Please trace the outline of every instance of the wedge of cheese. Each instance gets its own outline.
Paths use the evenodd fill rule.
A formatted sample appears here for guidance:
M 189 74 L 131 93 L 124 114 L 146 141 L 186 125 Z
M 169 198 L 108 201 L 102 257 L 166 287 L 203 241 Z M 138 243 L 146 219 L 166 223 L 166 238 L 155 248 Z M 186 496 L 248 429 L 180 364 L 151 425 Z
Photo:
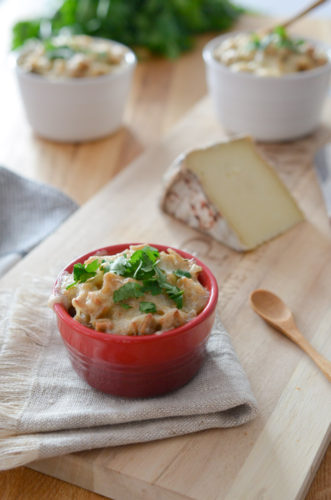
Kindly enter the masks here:
M 251 138 L 238 138 L 193 151 L 179 157 L 169 169 L 165 177 L 165 185 L 161 203 L 162 209 L 167 213 L 236 250 L 244 251 L 253 249 L 264 242 L 284 232 L 304 218 L 295 201 L 272 167 L 259 154 Z

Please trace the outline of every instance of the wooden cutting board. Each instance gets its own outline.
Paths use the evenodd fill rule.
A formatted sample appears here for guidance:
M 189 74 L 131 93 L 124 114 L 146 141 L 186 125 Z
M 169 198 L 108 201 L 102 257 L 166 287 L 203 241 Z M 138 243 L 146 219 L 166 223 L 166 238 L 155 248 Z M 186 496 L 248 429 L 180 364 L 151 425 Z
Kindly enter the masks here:
M 1 280 L 1 287 L 12 287 L 27 280 L 23 272 L 56 273 L 66 262 L 90 249 L 117 242 L 140 241 L 169 244 L 195 252 L 212 268 L 219 281 L 220 289 L 219 311 L 223 322 L 230 333 L 237 353 L 248 375 L 259 404 L 260 414 L 253 422 L 240 428 L 211 430 L 161 441 L 78 453 L 37 462 L 30 467 L 114 499 L 200 499 L 302 499 L 330 440 L 331 386 L 309 359 L 293 344 L 265 324 L 250 308 L 248 302 L 249 292 L 258 287 L 268 288 L 281 295 L 295 313 L 298 325 L 313 345 L 331 359 L 330 329 L 331 325 L 330 293 L 331 285 L 331 245 L 330 232 L 322 199 L 311 164 L 312 154 L 319 144 L 331 137 L 327 123 L 331 123 L 331 108 L 326 108 L 326 124 L 313 136 L 295 143 L 262 145 L 261 150 L 274 164 L 307 216 L 307 220 L 276 239 L 247 254 L 237 253 L 162 214 L 158 207 L 162 174 L 173 159 L 181 152 L 196 146 L 202 146 L 222 137 L 224 133 L 215 121 L 210 101 L 206 98 L 193 109 L 164 142 L 150 150 L 134 162 L 85 205 L 66 223 Z

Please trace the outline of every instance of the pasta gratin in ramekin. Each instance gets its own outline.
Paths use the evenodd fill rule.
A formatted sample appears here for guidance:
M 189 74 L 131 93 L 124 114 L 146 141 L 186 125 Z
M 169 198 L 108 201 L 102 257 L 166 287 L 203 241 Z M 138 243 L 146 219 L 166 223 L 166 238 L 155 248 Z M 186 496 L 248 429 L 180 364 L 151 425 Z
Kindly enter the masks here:
M 302 48 L 307 47 L 306 52 L 301 54 L 294 51 L 301 50 L 301 43 L 297 48 L 293 40 L 293 52 L 284 47 L 278 50 L 273 43 L 250 50 L 241 45 L 243 40 L 250 44 L 261 43 L 256 39 L 251 39 L 244 33 L 230 33 L 215 38 L 206 45 L 203 51 L 203 57 L 205 62 L 207 83 L 216 115 L 224 128 L 237 134 L 248 134 L 260 141 L 285 141 L 300 138 L 316 130 L 320 122 L 323 104 L 327 96 L 331 69 L 331 65 L 327 47 L 317 41 L 303 40 Z M 283 44 L 292 42 L 284 38 Z
M 20 92 L 28 121 L 35 132 L 42 137 L 56 141 L 67 142 L 77 142 L 98 139 L 114 132 L 121 126 L 124 110 L 128 95 L 136 62 L 135 53 L 130 49 L 118 42 L 81 36 L 75 38 L 74 42 L 51 40 L 46 48 L 40 43 L 30 43 L 17 54 L 15 68 Z M 85 52 L 77 46 L 86 42 L 86 37 L 91 40 L 91 50 L 87 46 Z
M 93 251 L 69 264 L 59 276 L 54 287 L 51 304 L 57 316 L 59 330 L 75 370 L 91 386 L 101 391 L 127 397 L 145 397 L 166 393 L 183 385 L 193 377 L 203 362 L 206 343 L 213 324 L 218 296 L 217 281 L 209 269 L 198 259 L 183 251 L 160 245 L 142 245 L 120 244 Z

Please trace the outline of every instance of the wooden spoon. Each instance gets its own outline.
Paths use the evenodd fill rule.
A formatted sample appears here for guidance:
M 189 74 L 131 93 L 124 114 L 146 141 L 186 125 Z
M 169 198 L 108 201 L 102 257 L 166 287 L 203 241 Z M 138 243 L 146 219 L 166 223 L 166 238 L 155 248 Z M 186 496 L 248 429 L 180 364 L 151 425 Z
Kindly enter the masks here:
M 295 22 L 303 17 L 317 7 L 329 0 L 316 0 L 311 4 L 301 11 L 284 21 L 272 26 L 271 27 L 259 30 L 259 35 L 266 35 L 271 32 L 273 31 L 276 26 L 280 26 L 286 28 L 291 25 Z
M 284 334 L 291 340 L 307 353 L 320 369 L 330 382 L 331 380 L 331 362 L 318 353 L 306 339 L 298 329 L 296 325 L 291 311 L 279 297 L 271 292 L 266 290 L 259 289 L 252 292 L 250 297 L 251 301 L 251 306 L 255 312 L 261 316 L 265 321 Z

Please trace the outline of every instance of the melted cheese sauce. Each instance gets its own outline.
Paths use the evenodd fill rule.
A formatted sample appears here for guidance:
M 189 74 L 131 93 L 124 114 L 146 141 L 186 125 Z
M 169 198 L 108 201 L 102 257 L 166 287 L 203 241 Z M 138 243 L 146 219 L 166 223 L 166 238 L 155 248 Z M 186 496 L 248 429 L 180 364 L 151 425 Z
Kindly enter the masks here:
M 171 249 L 166 252 L 160 252 L 160 257 L 158 265 L 166 274 L 167 281 L 183 290 L 183 309 L 178 309 L 172 299 L 167 294 L 153 295 L 147 292 L 140 298 L 131 298 L 124 301 L 131 307 L 125 310 L 119 303 L 115 303 L 113 297 L 114 291 L 129 282 L 142 283 L 134 279 L 121 276 L 111 271 L 104 272 L 99 269 L 95 277 L 89 279 L 84 283 L 79 283 L 71 288 L 67 288 L 73 281 L 73 274 L 64 274 L 57 293 L 50 300 L 50 307 L 57 303 L 62 303 L 75 319 L 86 326 L 102 332 L 126 335 L 147 335 L 171 329 L 183 325 L 201 312 L 207 303 L 209 295 L 209 291 L 201 285 L 198 278 L 202 268 L 192 260 L 185 259 Z M 113 261 L 121 255 L 131 256 L 134 251 L 144 247 L 144 245 L 131 247 L 123 252 L 112 256 L 102 256 L 98 255 L 89 257 L 83 264 L 91 263 L 96 259 L 104 260 L 106 264 Z M 153 302 L 156 306 L 156 313 L 142 313 L 139 309 L 140 301 Z M 178 269 L 189 272 L 192 278 L 178 277 L 173 273 Z
M 273 35 L 269 35 L 269 42 L 265 44 L 265 48 L 254 48 L 251 34 L 239 34 L 223 41 L 214 51 L 214 58 L 235 72 L 242 72 L 251 73 L 260 76 L 266 76 L 279 77 L 287 74 L 300 72 L 310 70 L 326 64 L 328 61 L 326 54 L 320 52 L 310 44 L 307 41 L 297 45 L 293 49 L 278 45 L 277 38 L 273 39 Z

